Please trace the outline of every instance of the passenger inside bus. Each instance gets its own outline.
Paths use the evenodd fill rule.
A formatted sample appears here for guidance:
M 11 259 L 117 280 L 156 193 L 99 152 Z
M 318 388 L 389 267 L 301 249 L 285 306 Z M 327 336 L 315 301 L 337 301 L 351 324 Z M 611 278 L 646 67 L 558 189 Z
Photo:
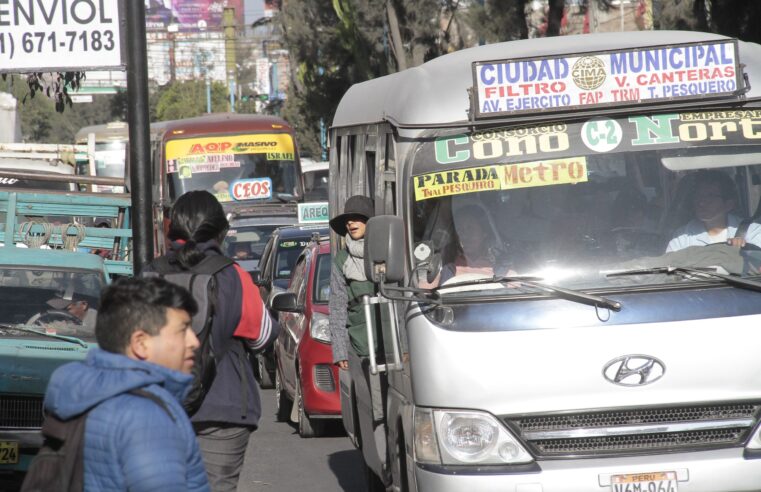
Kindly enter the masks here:
M 692 246 L 701 246 L 719 243 L 725 243 L 740 247 L 748 243 L 761 247 L 761 226 L 755 222 L 747 223 L 747 229 L 743 234 L 742 220 L 732 212 L 736 207 L 737 202 L 735 185 L 730 176 L 722 171 L 714 170 L 702 170 L 691 176 L 694 184 L 692 198 L 692 205 L 694 217 L 686 224 L 675 231 L 671 240 L 668 244 L 666 252 L 677 251 Z M 740 235 L 736 234 L 740 228 Z
M 443 265 L 440 272 L 432 282 L 422 281 L 418 284 L 425 288 L 432 288 L 444 284 L 451 279 L 458 276 L 468 274 L 474 274 L 490 277 L 496 275 L 510 275 L 515 274 L 510 268 L 510 259 L 501 244 L 489 215 L 485 208 L 476 204 L 468 204 L 454 210 L 452 219 L 456 236 L 452 238 L 447 247 L 442 249 L 442 259 Z

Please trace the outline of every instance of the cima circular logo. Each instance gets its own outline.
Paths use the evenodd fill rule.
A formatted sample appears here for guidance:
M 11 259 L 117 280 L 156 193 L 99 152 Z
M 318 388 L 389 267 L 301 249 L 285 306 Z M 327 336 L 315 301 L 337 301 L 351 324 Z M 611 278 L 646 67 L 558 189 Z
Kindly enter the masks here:
M 604 82 L 606 78 L 606 74 L 604 64 L 599 58 L 592 56 L 585 56 L 576 61 L 572 68 L 571 74 L 574 82 L 579 88 L 586 90 L 593 90 L 601 86 Z

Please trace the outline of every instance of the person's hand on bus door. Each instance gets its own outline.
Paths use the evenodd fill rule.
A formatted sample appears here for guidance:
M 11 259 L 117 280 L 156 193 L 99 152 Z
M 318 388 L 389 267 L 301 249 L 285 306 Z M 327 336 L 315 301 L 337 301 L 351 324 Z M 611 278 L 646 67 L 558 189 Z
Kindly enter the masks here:
M 340 360 L 335 363 L 339 368 L 340 369 L 344 370 L 348 370 L 348 360 Z

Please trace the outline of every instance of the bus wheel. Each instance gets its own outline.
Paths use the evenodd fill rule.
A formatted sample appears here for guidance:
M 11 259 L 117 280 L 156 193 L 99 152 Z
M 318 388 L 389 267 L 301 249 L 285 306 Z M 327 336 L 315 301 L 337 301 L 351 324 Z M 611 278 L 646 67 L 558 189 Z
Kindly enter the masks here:
M 276 368 L 275 375 L 275 389 L 276 411 L 276 420 L 279 422 L 287 422 L 290 416 L 292 403 L 288 398 L 286 393 L 282 386 L 282 383 L 279 372 Z
M 407 471 L 407 465 L 405 447 L 405 442 L 404 435 L 401 433 L 402 425 L 400 421 L 398 424 L 400 431 L 395 448 L 394 456 L 391 459 L 393 486 L 394 491 L 404 492 L 408 492 L 409 490 Z
M 386 487 L 381 480 L 369 466 L 363 461 L 363 465 L 366 488 L 367 492 L 386 492 L 387 488 Z

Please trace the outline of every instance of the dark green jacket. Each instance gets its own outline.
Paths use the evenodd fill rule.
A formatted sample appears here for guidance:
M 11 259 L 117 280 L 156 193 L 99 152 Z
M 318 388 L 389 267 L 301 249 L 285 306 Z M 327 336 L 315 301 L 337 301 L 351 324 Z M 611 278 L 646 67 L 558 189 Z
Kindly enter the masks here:
M 374 296 L 376 292 L 375 284 L 368 280 L 363 281 L 349 280 L 344 277 L 347 299 L 347 307 L 346 328 L 348 332 L 350 344 L 355 353 L 361 357 L 365 357 L 369 356 L 367 333 L 362 297 L 366 295 Z M 339 272 L 343 273 L 343 267 L 348 258 L 348 251 L 341 249 L 334 258 L 335 266 Z M 377 312 L 376 306 L 373 306 L 373 313 Z

